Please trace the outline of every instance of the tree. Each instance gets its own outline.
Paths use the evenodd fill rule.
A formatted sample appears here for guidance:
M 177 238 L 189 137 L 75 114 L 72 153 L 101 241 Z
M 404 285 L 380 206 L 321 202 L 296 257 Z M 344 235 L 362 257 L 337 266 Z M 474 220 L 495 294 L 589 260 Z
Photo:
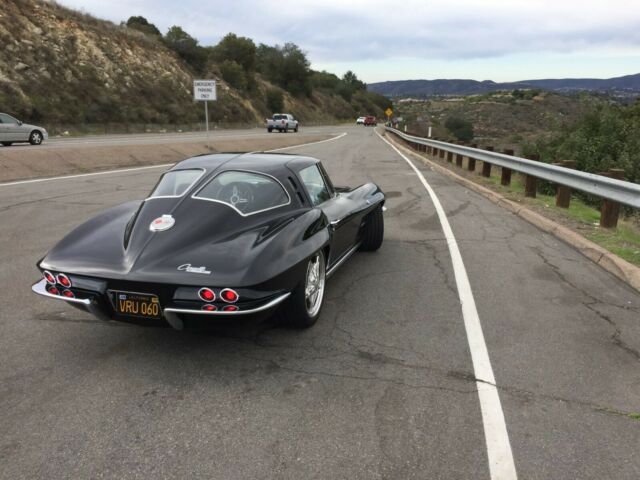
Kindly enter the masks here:
M 247 80 L 245 72 L 240 64 L 230 60 L 224 60 L 220 65 L 220 69 L 223 79 L 231 86 L 239 90 L 247 90 Z
M 245 72 L 253 72 L 256 68 L 256 47 L 254 42 L 250 38 L 244 37 L 239 37 L 233 33 L 229 33 L 213 48 L 212 55 L 217 62 L 222 62 L 226 60 L 234 62 L 241 66 Z
M 191 66 L 199 73 L 203 72 L 206 62 L 206 50 L 202 47 L 198 45 L 198 41 L 185 32 L 180 26 L 172 26 L 164 37 L 164 41 L 168 48 L 173 50 L 187 63 Z
M 149 22 L 145 17 L 141 16 L 130 16 L 126 23 L 126 27 L 140 31 L 147 35 L 161 37 L 161 33 L 157 27 L 153 24 Z
M 287 43 L 283 47 L 277 46 L 274 47 L 260 44 L 257 50 L 257 69 L 266 79 L 275 84 L 296 95 L 310 95 L 312 90 L 311 83 L 311 71 L 309 67 L 309 62 L 304 52 L 296 45 L 292 43 Z
M 328 72 L 324 71 L 312 71 L 310 78 L 310 82 L 313 88 L 321 88 L 330 90 L 335 91 L 340 83 L 340 79 L 334 74 Z
M 266 103 L 267 107 L 272 113 L 276 113 L 284 111 L 284 101 L 283 94 L 282 90 L 274 88 L 269 88 L 266 93 Z
M 366 84 L 358 79 L 355 73 L 350 70 L 344 74 L 342 79 L 343 83 L 350 87 L 353 91 L 360 90 L 366 90 Z
M 309 96 L 311 92 L 310 75 L 311 77 L 310 64 L 305 54 L 298 46 L 290 42 L 285 44 L 282 49 L 283 59 L 283 64 L 282 79 L 284 88 L 290 92 L 297 95 L 303 94 Z
M 473 127 L 471 123 L 465 120 L 458 117 L 449 117 L 445 122 L 445 127 L 452 134 L 460 141 L 467 142 L 473 139 L 474 135 Z

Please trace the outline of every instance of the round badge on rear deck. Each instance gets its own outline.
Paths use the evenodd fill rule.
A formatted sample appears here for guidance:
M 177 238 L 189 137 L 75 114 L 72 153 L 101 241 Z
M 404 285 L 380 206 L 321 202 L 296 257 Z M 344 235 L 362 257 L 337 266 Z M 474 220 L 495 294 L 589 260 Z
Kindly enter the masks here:
M 157 218 L 151 223 L 149 227 L 150 231 L 162 231 L 170 229 L 175 223 L 175 219 L 170 215 L 163 215 Z

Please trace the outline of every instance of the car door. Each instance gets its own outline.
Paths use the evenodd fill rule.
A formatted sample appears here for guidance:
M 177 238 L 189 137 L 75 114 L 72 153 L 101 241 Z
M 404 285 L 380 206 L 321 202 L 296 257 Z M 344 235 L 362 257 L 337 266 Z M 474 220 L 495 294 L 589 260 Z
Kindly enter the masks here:
M 331 233 L 331 251 L 328 265 L 332 264 L 338 260 L 354 246 L 358 235 L 359 221 L 351 213 L 353 209 L 353 201 L 345 196 L 336 193 L 322 166 L 318 163 L 302 169 L 298 172 L 301 182 L 305 187 L 311 203 L 314 207 L 322 209 L 330 223 Z
M 0 125 L 0 140 L 5 141 L 20 141 L 19 128 L 18 120 L 8 115 L 0 112 L 0 122 L 2 122 Z
M 19 121 L 11 116 L 4 113 L 0 113 L 0 120 L 2 120 L 2 124 L 5 128 L 5 133 L 6 137 L 4 141 L 16 142 L 25 141 L 29 139 L 29 134 L 23 132 Z

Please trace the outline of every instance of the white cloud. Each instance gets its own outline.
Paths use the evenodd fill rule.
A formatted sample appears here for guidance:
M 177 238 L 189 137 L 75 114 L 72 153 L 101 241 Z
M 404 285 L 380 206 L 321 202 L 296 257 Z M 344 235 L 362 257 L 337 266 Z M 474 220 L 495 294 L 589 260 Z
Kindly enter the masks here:
M 232 32 L 269 44 L 293 41 L 307 51 L 313 64 L 321 64 L 410 59 L 414 61 L 467 61 L 482 58 L 496 58 L 513 55 L 580 54 L 587 52 L 615 55 L 624 52 L 631 56 L 640 56 L 640 3 L 623 0 L 595 1 L 551 0 L 407 0 L 400 2 L 373 0 L 353 0 L 341 2 L 298 0 L 283 5 L 263 0 L 237 0 L 233 2 L 205 2 L 193 0 L 116 0 L 108 2 L 101 0 L 61 0 L 63 4 L 118 22 L 132 15 L 143 15 L 165 32 L 170 25 L 179 25 L 206 45 L 215 43 L 224 34 Z

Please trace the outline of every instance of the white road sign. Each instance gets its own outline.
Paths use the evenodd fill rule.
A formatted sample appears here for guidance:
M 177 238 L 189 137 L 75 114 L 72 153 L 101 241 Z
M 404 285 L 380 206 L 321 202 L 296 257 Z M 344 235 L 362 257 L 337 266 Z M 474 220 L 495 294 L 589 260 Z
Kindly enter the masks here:
M 216 93 L 216 80 L 194 80 L 194 99 L 198 101 L 213 101 L 217 100 Z

